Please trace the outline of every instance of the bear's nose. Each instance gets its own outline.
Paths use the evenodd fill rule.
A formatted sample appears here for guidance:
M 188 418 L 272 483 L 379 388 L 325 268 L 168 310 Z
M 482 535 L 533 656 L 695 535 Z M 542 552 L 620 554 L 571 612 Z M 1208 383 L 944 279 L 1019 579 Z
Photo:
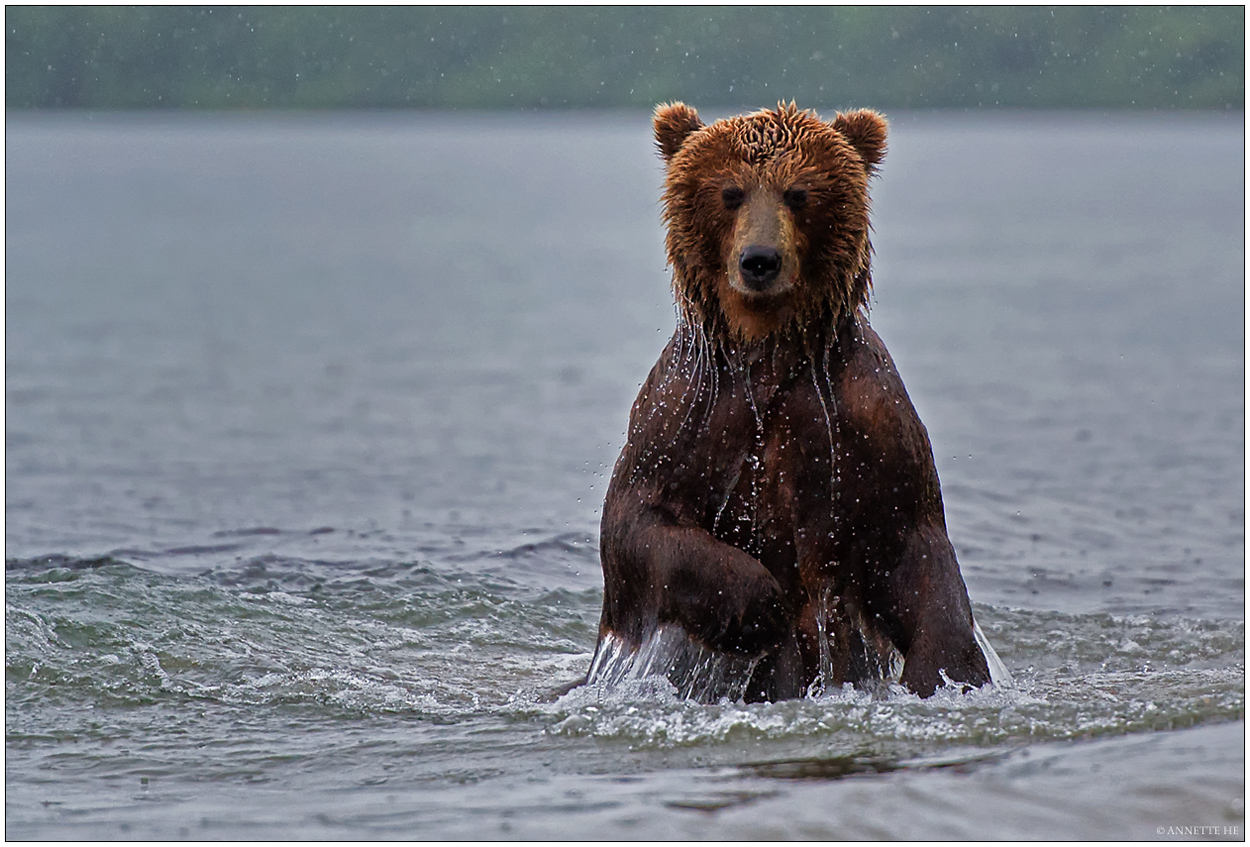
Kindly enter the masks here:
M 759 245 L 750 245 L 742 251 L 739 262 L 742 281 L 748 287 L 758 291 L 766 289 L 776 278 L 781 270 L 782 260 L 779 252 L 776 248 Z

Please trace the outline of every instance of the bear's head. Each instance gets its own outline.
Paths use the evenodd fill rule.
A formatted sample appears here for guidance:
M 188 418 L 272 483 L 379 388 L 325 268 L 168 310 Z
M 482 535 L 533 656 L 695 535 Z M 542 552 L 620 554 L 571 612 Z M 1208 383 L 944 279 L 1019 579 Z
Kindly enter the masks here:
M 885 154 L 886 121 L 867 109 L 842 114 L 827 122 L 792 104 L 703 125 L 694 109 L 679 102 L 658 106 L 654 118 L 655 139 L 666 166 L 664 201 L 668 259 L 674 271 L 675 294 L 684 319 L 701 325 L 717 336 L 750 342 L 778 333 L 808 331 L 866 305 L 870 286 L 869 201 L 866 184 Z

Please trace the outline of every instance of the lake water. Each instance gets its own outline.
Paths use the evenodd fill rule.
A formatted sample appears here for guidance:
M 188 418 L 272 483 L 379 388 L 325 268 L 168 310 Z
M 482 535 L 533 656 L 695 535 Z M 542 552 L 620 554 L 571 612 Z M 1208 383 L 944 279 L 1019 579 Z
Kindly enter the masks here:
M 981 626 L 1015 678 L 1015 688 L 918 698 L 842 692 L 780 704 L 688 703 L 661 681 L 552 693 L 588 669 L 600 607 L 597 516 L 633 398 L 674 325 L 657 205 L 661 175 L 644 112 L 570 115 L 9 115 L 6 124 L 6 835 L 10 838 L 1157 838 L 1244 838 L 1244 136 L 1242 115 L 898 114 L 874 197 L 876 263 L 872 323 L 889 346 L 934 444 L 951 533 Z

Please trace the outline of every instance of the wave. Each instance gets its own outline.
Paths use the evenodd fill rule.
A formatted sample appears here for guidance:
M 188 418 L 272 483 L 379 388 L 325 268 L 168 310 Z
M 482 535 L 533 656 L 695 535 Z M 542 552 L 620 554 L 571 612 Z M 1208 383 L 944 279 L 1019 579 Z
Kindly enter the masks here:
M 329 715 L 400 714 L 455 722 L 481 719 L 534 722 L 552 737 L 607 739 L 646 749 L 767 742 L 821 748 L 833 754 L 861 751 L 908 754 L 953 745 L 983 746 L 1150 731 L 1244 718 L 1244 621 L 1062 613 L 978 605 L 975 614 L 1015 683 L 966 692 L 949 688 L 924 701 L 895 686 L 873 693 L 840 686 L 788 703 L 744 704 L 733 683 L 747 668 L 722 666 L 719 677 L 707 674 L 709 656 L 685 655 L 684 672 L 669 680 L 673 645 L 657 642 L 651 660 L 616 666 L 606 652 L 591 664 L 601 600 L 601 589 L 513 576 L 506 568 L 484 570 L 402 561 L 339 562 L 264 556 L 187 575 L 168 575 L 111 557 L 44 556 L 6 561 L 6 685 L 10 733 L 35 732 L 50 703 L 69 706 L 206 703 L 230 706 L 306 708 Z M 556 697 L 557 686 L 589 671 L 593 682 Z M 515 551 L 514 556 L 539 556 L 533 549 Z

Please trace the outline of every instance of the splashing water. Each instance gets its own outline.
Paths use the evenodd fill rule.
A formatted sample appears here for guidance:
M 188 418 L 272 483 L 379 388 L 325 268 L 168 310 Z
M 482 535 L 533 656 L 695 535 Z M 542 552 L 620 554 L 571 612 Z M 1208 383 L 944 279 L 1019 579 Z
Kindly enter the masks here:
M 992 685 L 999 687 L 1009 688 L 1015 685 L 1010 673 L 992 646 L 982 630 L 979 623 L 974 619 L 973 628 L 974 637 L 986 660 Z
M 705 703 L 741 700 L 759 660 L 734 656 L 709 649 L 691 639 L 678 624 L 664 624 L 658 628 L 636 648 L 614 633 L 608 633 L 599 642 L 587 676 L 587 684 L 607 688 L 636 685 L 645 679 L 665 680 L 672 685 L 679 697 Z M 827 629 L 829 596 L 822 597 L 822 614 L 817 616 L 820 666 L 817 677 L 808 688 L 807 697 L 816 698 L 845 686 L 831 683 L 832 665 L 829 641 L 833 636 Z M 904 657 L 894 648 L 886 656 L 864 655 L 864 667 L 875 670 L 879 685 L 866 686 L 873 691 L 887 690 L 897 686 L 904 670 Z M 974 636 L 990 670 L 991 685 L 997 688 L 1012 688 L 1013 678 L 975 619 Z M 868 654 L 870 640 L 861 636 L 858 640 Z
M 608 687 L 635 683 L 648 678 L 668 679 L 680 697 L 703 702 L 715 702 L 722 699 L 736 701 L 742 698 L 759 659 L 741 658 L 711 650 L 692 641 L 679 625 L 662 625 L 636 649 L 613 633 L 609 633 L 599 643 L 587 679 L 588 684 Z

